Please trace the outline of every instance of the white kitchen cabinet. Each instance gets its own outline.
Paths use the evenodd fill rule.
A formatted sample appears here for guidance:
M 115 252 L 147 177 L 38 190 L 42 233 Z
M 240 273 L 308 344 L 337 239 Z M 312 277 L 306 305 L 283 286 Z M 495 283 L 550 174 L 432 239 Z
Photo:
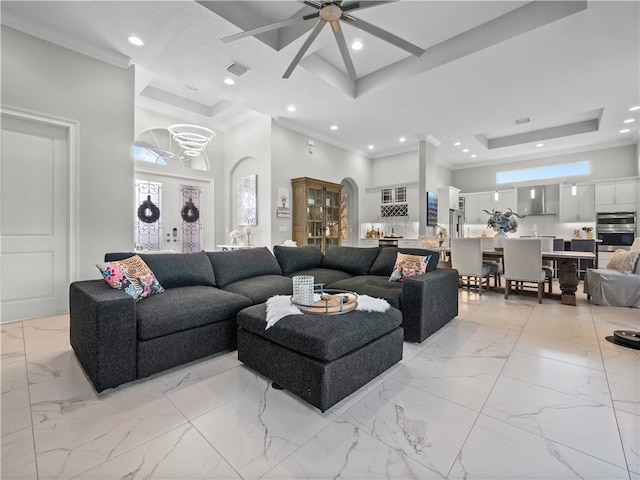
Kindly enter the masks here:
M 485 224 L 489 218 L 489 214 L 484 211 L 490 212 L 494 210 L 506 211 L 510 208 L 515 211 L 516 205 L 516 192 L 514 190 L 500 191 L 498 201 L 495 200 L 495 192 L 471 193 L 462 195 L 465 199 L 465 224 Z
M 481 223 L 481 218 L 487 215 L 481 210 L 490 208 L 489 194 L 477 194 L 473 193 L 464 195 L 465 199 L 465 224 L 474 224 Z
M 576 196 L 572 195 L 572 185 L 561 185 L 561 195 L 560 218 L 560 222 L 595 222 L 595 189 L 594 185 L 576 185 Z
M 508 190 L 498 191 L 498 201 L 495 200 L 495 192 L 490 194 L 489 193 L 490 201 L 490 208 L 487 210 L 491 211 L 494 210 L 504 212 L 508 211 L 510 209 L 513 211 L 517 211 L 516 191 L 512 189 L 513 190 Z
M 417 239 L 399 239 L 398 242 L 398 246 L 402 248 L 416 248 L 417 246 Z
M 638 207 L 638 183 L 637 179 L 624 179 L 612 181 L 602 182 L 595 183 L 595 210 L 599 212 L 632 211 L 637 211 Z

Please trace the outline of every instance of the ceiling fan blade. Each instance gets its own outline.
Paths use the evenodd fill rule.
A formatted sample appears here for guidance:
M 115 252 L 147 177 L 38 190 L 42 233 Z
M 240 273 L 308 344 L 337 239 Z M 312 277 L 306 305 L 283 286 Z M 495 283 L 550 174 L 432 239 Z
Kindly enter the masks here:
M 222 38 L 221 41 L 224 43 L 228 43 L 243 38 L 256 35 L 297 23 L 302 22 L 311 18 L 317 17 L 319 13 L 308 15 L 301 17 L 293 17 L 285 20 L 260 27 Z
M 373 35 L 406 51 L 417 57 L 421 56 L 425 50 L 387 31 L 366 22 L 360 19 L 357 19 L 348 15 L 342 15 L 342 19 L 355 27 Z
M 284 74 L 283 78 L 288 79 L 292 73 L 313 42 L 317 37 L 324 26 L 327 22 L 322 19 L 320 19 L 296 55 Z
M 389 3 L 393 3 L 398 0 L 382 0 L 380 1 L 357 1 L 344 6 L 344 3 L 341 7 L 343 11 L 347 11 L 357 9 L 361 10 L 367 8 L 375 7 L 381 5 Z
M 353 63 L 348 51 L 348 48 L 342 31 L 339 24 L 338 20 L 331 22 L 332 29 L 341 55 L 345 65 L 349 78 L 354 82 L 357 78 L 357 77 Z

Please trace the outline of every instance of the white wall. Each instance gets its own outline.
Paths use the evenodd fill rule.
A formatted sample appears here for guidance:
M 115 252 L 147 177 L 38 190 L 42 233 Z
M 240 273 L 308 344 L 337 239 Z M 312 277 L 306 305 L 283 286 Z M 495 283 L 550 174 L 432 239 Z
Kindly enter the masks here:
M 464 169 L 454 170 L 452 177 L 454 186 L 461 189 L 463 193 L 490 191 L 496 189 L 496 172 L 501 171 L 515 170 L 542 166 L 569 163 L 581 161 L 589 161 L 591 169 L 589 175 L 532 182 L 538 184 L 544 184 L 565 182 L 572 182 L 583 183 L 598 180 L 612 178 L 633 177 L 638 175 L 638 159 L 635 145 L 628 146 L 619 147 L 537 159 L 524 162 L 517 162 Z M 501 185 L 500 188 L 508 188 L 515 185 Z
M 272 172 L 270 215 L 272 227 L 272 244 L 281 244 L 284 240 L 292 238 L 292 226 L 291 219 L 277 219 L 275 213 L 278 188 L 286 188 L 291 192 L 291 179 L 299 177 L 309 177 L 341 184 L 345 178 L 351 178 L 357 186 L 358 194 L 358 206 L 362 217 L 362 209 L 365 199 L 364 189 L 371 184 L 371 160 L 365 157 L 345 150 L 325 142 L 293 131 L 278 125 L 274 122 L 271 129 L 272 151 Z M 309 153 L 308 140 L 313 140 L 315 144 L 313 153 Z M 350 232 L 350 237 L 359 233 Z
M 223 205 L 223 210 L 218 218 L 216 232 L 216 244 L 226 244 L 230 242 L 229 232 L 236 229 L 242 232 L 244 227 L 237 226 L 236 204 L 236 192 L 238 179 L 247 175 L 256 174 L 258 183 L 257 188 L 257 225 L 251 227 L 252 233 L 252 244 L 259 246 L 263 245 L 270 246 L 272 237 L 271 224 L 271 212 L 274 208 L 271 191 L 272 180 L 271 167 L 272 160 L 271 149 L 271 118 L 263 115 L 259 115 L 246 122 L 227 130 L 223 133 L 223 168 L 220 182 L 216 182 L 216 201 Z
M 77 199 L 78 215 L 78 249 L 77 254 L 79 279 L 99 278 L 95 263 L 102 261 L 106 251 L 131 251 L 133 239 L 132 207 L 133 201 L 133 173 L 132 150 L 134 131 L 134 68 L 121 69 L 54 45 L 6 27 L 1 26 L 2 83 L 1 100 L 4 107 L 79 123 L 79 171 Z
M 419 154 L 418 150 L 382 157 L 372 160 L 372 182 L 370 186 L 374 187 L 395 184 L 418 182 Z M 447 186 L 451 186 L 452 176 L 451 170 L 441 165 L 438 165 L 436 183 L 438 187 Z

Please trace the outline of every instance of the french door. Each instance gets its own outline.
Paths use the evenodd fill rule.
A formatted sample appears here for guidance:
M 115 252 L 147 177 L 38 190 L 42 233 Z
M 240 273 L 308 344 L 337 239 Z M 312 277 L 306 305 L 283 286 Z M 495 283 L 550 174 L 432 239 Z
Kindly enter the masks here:
M 140 248 L 150 251 L 196 252 L 203 250 L 212 250 L 213 228 L 213 199 L 211 182 L 200 179 L 174 177 L 148 173 L 136 172 L 135 182 L 134 243 Z

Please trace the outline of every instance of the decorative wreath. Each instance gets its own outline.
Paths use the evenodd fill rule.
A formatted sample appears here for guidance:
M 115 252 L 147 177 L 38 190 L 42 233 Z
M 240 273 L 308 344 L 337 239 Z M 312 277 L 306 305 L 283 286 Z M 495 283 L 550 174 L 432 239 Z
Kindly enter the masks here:
M 188 202 L 187 201 L 181 211 L 181 216 L 184 221 L 189 223 L 193 223 L 199 220 L 199 211 L 190 198 Z
M 144 201 L 139 207 L 137 211 L 137 216 L 142 222 L 150 224 L 155 223 L 159 219 L 160 215 L 160 209 L 151 201 L 151 197 L 147 195 L 147 200 Z

